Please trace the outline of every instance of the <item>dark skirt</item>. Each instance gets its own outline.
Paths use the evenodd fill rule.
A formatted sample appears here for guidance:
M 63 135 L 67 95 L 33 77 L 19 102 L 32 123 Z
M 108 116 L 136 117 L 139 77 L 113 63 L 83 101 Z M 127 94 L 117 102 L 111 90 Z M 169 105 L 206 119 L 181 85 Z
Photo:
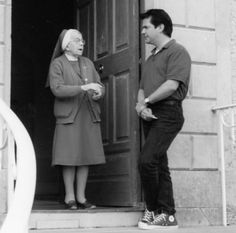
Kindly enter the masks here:
M 96 122 L 97 123 L 92 122 L 88 106 L 86 101 L 83 101 L 80 109 L 75 119 L 74 123 L 66 124 L 56 124 L 54 136 L 53 146 L 52 165 L 76 166 L 87 165 L 92 165 L 105 163 L 105 159 L 103 147 L 101 134 L 100 123 Z

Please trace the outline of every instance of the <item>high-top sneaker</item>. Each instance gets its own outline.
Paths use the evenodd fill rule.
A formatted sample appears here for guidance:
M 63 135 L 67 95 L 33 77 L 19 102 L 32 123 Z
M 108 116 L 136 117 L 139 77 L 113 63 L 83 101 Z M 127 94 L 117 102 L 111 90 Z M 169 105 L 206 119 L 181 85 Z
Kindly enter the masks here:
M 145 229 L 145 226 L 149 223 L 151 223 L 154 219 L 154 213 L 152 211 L 148 211 L 146 208 L 145 210 L 142 217 L 140 219 L 138 223 L 138 227 L 141 229 Z
M 162 213 L 155 216 L 153 221 L 146 224 L 143 228 L 144 229 L 164 229 L 170 228 L 170 229 L 174 228 L 178 228 L 177 220 L 176 219 L 174 215 L 170 215 L 165 213 Z

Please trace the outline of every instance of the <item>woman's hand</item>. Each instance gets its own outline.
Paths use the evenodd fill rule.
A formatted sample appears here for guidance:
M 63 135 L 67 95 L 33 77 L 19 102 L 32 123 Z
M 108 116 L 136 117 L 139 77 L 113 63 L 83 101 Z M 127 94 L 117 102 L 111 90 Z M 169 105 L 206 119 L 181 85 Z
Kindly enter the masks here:
M 96 83 L 90 83 L 88 84 L 82 85 L 81 87 L 84 91 L 93 90 L 94 92 L 101 93 L 101 90 L 102 86 L 100 84 Z
M 99 100 L 101 98 L 102 94 L 102 90 L 101 89 L 98 91 L 94 91 L 92 97 L 93 100 Z

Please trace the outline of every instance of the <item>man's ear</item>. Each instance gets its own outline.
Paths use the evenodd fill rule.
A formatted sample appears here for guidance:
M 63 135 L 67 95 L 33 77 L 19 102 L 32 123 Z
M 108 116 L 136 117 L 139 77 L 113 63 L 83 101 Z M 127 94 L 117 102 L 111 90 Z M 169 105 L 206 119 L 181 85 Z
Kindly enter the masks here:
M 164 24 L 160 24 L 157 28 L 158 28 L 160 32 L 164 32 L 163 31 L 165 27 Z

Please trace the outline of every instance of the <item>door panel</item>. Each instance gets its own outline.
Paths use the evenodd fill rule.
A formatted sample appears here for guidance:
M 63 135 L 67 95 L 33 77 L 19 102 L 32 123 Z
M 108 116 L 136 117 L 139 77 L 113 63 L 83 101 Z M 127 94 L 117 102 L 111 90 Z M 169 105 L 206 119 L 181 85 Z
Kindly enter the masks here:
M 109 52 L 109 34 L 108 36 L 109 28 L 109 24 L 108 5 L 108 0 L 102 0 L 100 1 L 96 1 L 96 13 L 95 11 L 96 22 L 100 22 L 98 23 L 96 23 L 96 54 L 97 58 L 101 58 L 106 56 Z
M 105 205 L 134 206 L 138 201 L 140 195 L 137 180 L 137 158 L 139 151 L 139 126 L 138 119 L 135 112 L 135 105 L 138 86 L 138 41 L 139 37 L 138 32 L 138 8 L 137 1 L 133 0 L 81 0 L 77 2 L 77 24 L 84 37 L 87 41 L 86 54 L 93 60 L 98 71 L 100 71 L 100 77 L 106 89 L 106 93 L 104 98 L 101 103 L 102 117 L 101 125 L 104 148 L 106 156 L 106 164 L 92 167 L 87 188 L 87 195 L 90 200 L 98 204 Z M 87 28 L 82 25 L 87 22 L 91 22 Z
M 128 47 L 129 35 L 129 1 L 123 0 L 119 0 L 121 1 L 115 1 L 116 6 L 115 9 L 115 21 L 116 25 L 115 30 L 115 46 L 116 52 L 117 52 L 122 49 Z
M 78 7 L 76 11 L 76 21 L 77 27 L 79 31 L 83 32 L 83 37 L 86 42 L 84 50 L 84 56 L 90 57 L 91 58 L 93 57 L 94 49 L 94 32 L 93 34 L 94 28 L 94 6 L 95 5 L 91 4 L 91 0 L 77 0 L 77 7 Z M 77 23 L 80 22 L 79 24 Z

